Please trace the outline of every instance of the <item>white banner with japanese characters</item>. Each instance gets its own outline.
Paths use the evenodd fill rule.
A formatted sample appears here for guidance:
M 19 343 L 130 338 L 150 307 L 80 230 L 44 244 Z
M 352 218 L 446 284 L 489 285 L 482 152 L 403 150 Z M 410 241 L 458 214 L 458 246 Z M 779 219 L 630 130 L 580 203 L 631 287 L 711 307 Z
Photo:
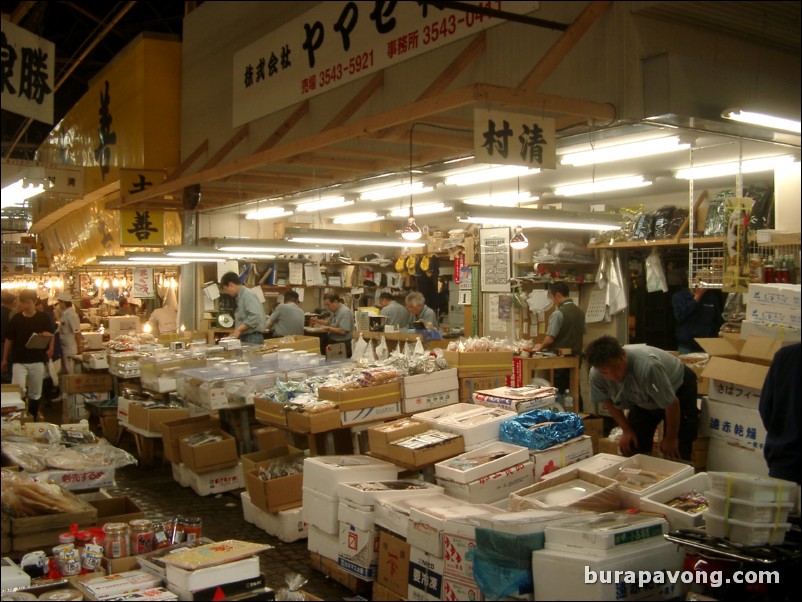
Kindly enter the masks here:
M 481 163 L 519 165 L 531 168 L 556 169 L 556 140 L 555 123 L 553 119 L 534 115 L 507 111 L 502 108 L 486 109 L 474 109 L 474 146 L 475 162 Z
M 266 35 L 236 53 L 233 60 L 233 126 L 241 125 L 360 78 L 504 22 L 501 18 L 435 7 L 433 3 L 401 2 L 320 2 L 300 17 Z M 527 14 L 539 9 L 539 2 L 497 0 L 463 3 L 519 14 Z
M 0 42 L 0 63 L 2 87 L 2 109 L 49 124 L 53 124 L 54 105 L 53 100 L 55 60 L 55 44 L 38 36 L 2 18 L 2 30 Z
M 132 296 L 139 299 L 146 298 L 154 298 L 154 283 L 153 268 L 149 267 L 136 267 L 133 271 L 133 279 Z

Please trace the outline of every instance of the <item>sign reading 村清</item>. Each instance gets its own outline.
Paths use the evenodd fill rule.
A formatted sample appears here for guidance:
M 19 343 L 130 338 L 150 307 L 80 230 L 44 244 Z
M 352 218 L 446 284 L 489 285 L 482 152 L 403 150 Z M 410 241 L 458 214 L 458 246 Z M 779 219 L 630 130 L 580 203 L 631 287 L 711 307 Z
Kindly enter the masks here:
M 49 124 L 53 124 L 53 94 L 54 88 L 55 44 L 38 36 L 2 18 L 2 30 L 0 42 L 0 52 L 2 56 L 2 105 L 3 109 Z
M 480 163 L 518 165 L 531 168 L 556 169 L 556 142 L 555 123 L 553 119 L 529 114 L 512 112 L 501 109 L 483 109 L 474 109 L 474 144 L 475 162 Z

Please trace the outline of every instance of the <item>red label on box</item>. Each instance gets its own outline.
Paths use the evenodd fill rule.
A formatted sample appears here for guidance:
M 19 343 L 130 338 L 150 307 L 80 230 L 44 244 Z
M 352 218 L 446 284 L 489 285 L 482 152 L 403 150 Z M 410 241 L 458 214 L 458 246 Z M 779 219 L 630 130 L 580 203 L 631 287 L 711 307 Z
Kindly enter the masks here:
M 506 377 L 506 386 L 511 387 L 523 387 L 523 359 L 519 357 L 513 357 L 512 374 Z

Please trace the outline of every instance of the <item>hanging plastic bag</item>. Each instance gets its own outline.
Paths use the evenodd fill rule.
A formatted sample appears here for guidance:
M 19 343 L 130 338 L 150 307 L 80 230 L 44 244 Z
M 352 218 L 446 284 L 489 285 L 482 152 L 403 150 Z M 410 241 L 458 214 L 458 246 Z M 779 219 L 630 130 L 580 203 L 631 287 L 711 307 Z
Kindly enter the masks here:
M 47 364 L 48 372 L 52 382 L 53 387 L 59 387 L 59 364 L 50 358 Z
M 423 357 L 425 353 L 421 339 L 417 337 L 412 356 L 413 359 L 417 359 Z
M 286 588 L 280 588 L 275 595 L 275 599 L 278 601 L 300 602 L 306 600 L 304 593 L 299 590 L 306 584 L 308 580 L 300 574 L 296 573 L 287 573 L 285 576 Z
M 656 292 L 661 291 L 665 293 L 669 291 L 666 278 L 662 265 L 661 259 L 656 249 L 652 249 L 652 251 L 645 261 L 646 267 L 647 292 Z
M 378 345 L 375 350 L 377 359 L 379 361 L 383 361 L 389 358 L 389 351 L 386 342 L 385 337 L 382 336 Z
M 364 339 L 361 333 L 357 341 L 353 346 L 352 353 L 352 357 L 358 360 L 358 359 L 362 358 L 364 354 L 367 347 L 367 343 Z
M 372 363 L 376 361 L 376 356 L 374 347 L 374 343 L 372 340 L 367 342 L 366 347 L 361 358 L 363 363 Z

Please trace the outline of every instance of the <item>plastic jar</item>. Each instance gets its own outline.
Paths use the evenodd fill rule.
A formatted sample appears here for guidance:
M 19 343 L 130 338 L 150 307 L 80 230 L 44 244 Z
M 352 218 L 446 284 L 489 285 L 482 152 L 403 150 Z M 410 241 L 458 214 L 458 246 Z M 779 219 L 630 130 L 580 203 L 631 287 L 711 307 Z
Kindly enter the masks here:
M 71 544 L 69 543 L 75 544 L 76 538 L 74 532 L 66 532 L 59 535 L 58 540 L 59 538 L 59 544 Z
M 185 541 L 186 533 L 185 535 L 184 516 L 178 516 L 172 521 L 171 530 L 171 544 L 181 543 Z
M 129 548 L 129 537 L 130 539 L 129 525 L 125 523 L 107 523 L 103 528 L 105 536 L 104 549 L 106 557 L 111 559 L 126 557 L 130 555 Z
M 154 549 L 160 549 L 172 545 L 170 536 L 163 522 L 157 522 L 153 524 L 154 530 Z
M 195 516 L 183 517 L 183 523 L 186 541 L 192 541 L 198 539 L 202 536 L 202 518 Z
M 92 533 L 87 530 L 85 531 L 75 531 L 75 544 L 76 548 L 83 548 L 87 544 L 92 544 Z
M 130 538 L 130 555 L 136 555 L 145 554 L 151 552 L 155 549 L 155 538 L 153 526 L 153 522 L 148 519 L 137 519 L 129 522 Z

